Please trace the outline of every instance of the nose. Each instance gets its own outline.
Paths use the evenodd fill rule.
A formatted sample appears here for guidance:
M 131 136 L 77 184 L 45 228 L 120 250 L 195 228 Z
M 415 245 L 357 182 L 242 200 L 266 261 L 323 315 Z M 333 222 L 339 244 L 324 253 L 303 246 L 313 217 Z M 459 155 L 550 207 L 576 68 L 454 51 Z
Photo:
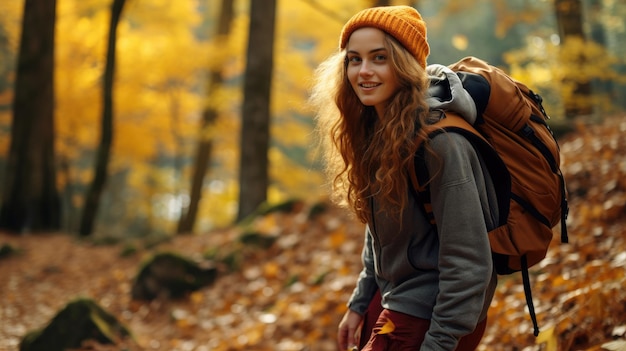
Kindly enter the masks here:
M 371 66 L 372 64 L 371 62 L 367 60 L 363 60 L 361 63 L 361 68 L 360 66 L 359 74 L 362 76 L 368 76 L 372 75 L 373 71 Z

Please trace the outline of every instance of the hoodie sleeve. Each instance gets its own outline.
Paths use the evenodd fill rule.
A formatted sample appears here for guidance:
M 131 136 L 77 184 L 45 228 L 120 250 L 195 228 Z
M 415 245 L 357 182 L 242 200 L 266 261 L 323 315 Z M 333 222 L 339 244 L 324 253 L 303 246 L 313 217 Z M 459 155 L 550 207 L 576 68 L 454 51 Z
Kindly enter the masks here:
M 375 277 L 374 268 L 374 262 L 371 236 L 369 226 L 366 226 L 364 245 L 362 255 L 363 268 L 358 277 L 357 283 L 352 295 L 348 303 L 348 307 L 355 312 L 363 315 L 368 307 L 371 300 L 375 294 L 378 288 Z
M 439 255 L 439 289 L 431 320 L 430 327 L 420 350 L 454 350 L 460 338 L 472 332 L 479 321 L 489 301 L 485 301 L 486 292 L 493 287 L 493 271 L 490 247 L 481 199 L 485 199 L 484 177 L 479 158 L 470 143 L 463 137 L 455 133 L 444 133 L 432 139 L 430 144 L 435 156 L 427 156 L 427 166 L 433 179 L 430 186 L 433 211 L 437 224 L 440 244 Z

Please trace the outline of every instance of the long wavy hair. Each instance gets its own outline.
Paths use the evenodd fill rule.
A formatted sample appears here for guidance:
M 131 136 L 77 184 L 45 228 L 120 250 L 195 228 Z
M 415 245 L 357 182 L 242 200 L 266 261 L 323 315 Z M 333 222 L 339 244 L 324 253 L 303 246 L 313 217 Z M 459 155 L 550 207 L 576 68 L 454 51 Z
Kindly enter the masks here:
M 346 51 L 341 49 L 322 63 L 315 72 L 315 84 L 309 100 L 317 112 L 316 119 L 327 175 L 330 180 L 332 198 L 339 204 L 350 207 L 361 222 L 366 223 L 372 216 L 370 197 L 375 196 L 381 210 L 393 215 L 399 215 L 406 205 L 409 182 L 407 168 L 412 165 L 416 146 L 416 136 L 428 119 L 428 107 L 425 100 L 428 86 L 428 77 L 424 69 L 403 46 L 392 37 L 386 34 L 384 44 L 389 53 L 389 63 L 401 87 L 390 100 L 383 116 L 378 116 L 373 106 L 363 105 L 348 81 Z

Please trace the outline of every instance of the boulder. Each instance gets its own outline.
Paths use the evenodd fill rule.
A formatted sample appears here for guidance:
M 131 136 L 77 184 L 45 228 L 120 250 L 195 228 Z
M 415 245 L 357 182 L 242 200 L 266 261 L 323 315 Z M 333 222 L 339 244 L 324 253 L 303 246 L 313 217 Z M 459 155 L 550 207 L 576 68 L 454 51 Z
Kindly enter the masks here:
M 217 276 L 217 269 L 213 267 L 204 267 L 198 263 L 174 253 L 158 253 L 149 260 L 141 269 L 133 283 L 132 290 L 132 298 L 138 300 L 151 300 L 157 298 L 181 298 L 186 296 L 191 292 L 195 291 L 214 282 Z
M 130 337 L 130 331 L 112 315 L 106 311 L 91 299 L 77 299 L 67 304 L 49 323 L 45 328 L 33 331 L 24 336 L 20 344 L 19 351 L 62 351 L 73 348 L 79 348 L 86 340 L 92 340 L 102 344 L 116 344 Z
M 5 244 L 7 243 L 0 245 L 0 259 L 2 258 L 6 258 L 15 254 L 18 253 L 18 250 L 9 244 Z

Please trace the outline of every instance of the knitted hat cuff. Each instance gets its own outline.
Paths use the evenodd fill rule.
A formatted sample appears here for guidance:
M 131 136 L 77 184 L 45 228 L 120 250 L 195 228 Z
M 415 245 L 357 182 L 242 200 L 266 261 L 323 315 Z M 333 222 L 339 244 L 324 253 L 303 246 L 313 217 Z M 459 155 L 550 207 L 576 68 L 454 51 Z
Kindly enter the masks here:
M 339 45 L 341 49 L 345 48 L 349 39 L 351 34 L 358 29 L 366 27 L 373 27 L 384 31 L 393 37 L 405 47 L 415 58 L 422 67 L 426 68 L 426 59 L 430 52 L 426 32 L 426 25 L 418 11 L 409 6 L 386 6 L 366 9 L 361 11 L 353 16 L 344 26 L 341 33 Z

